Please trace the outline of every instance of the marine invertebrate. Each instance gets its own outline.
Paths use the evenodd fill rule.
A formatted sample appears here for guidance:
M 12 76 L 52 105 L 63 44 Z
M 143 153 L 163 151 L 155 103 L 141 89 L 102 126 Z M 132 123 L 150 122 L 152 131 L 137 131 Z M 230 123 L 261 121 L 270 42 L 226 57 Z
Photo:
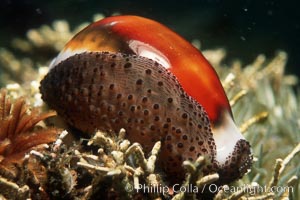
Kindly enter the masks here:
M 239 59 L 232 63 L 222 60 L 226 54 L 226 49 L 200 49 L 203 54 L 215 68 L 222 81 L 223 86 L 230 101 L 235 118 L 236 123 L 252 146 L 254 161 L 251 172 L 246 174 L 242 179 L 222 188 L 214 199 L 281 199 L 285 198 L 299 199 L 300 190 L 299 183 L 299 153 L 292 160 L 284 159 L 290 151 L 293 155 L 299 152 L 300 113 L 299 111 L 300 99 L 297 93 L 297 79 L 294 75 L 284 73 L 288 56 L 286 52 L 280 51 L 270 58 L 259 54 L 254 61 L 245 65 L 243 59 Z M 127 175 L 123 183 L 118 182 L 120 177 L 116 174 L 109 176 L 105 173 L 83 166 L 77 166 L 77 158 L 81 158 L 95 167 L 110 164 L 110 159 L 106 160 L 101 158 L 114 158 L 111 154 L 109 146 L 98 143 L 88 147 L 85 142 L 81 143 L 74 142 L 74 146 L 68 146 L 59 139 L 61 146 L 54 144 L 41 151 L 33 152 L 25 158 L 22 166 L 17 165 L 19 173 L 13 180 L 9 179 L 14 175 L 0 176 L 0 198 L 23 199 L 29 198 L 36 199 L 46 199 L 42 194 L 46 197 L 71 199 L 87 197 L 83 194 L 98 192 L 109 195 L 119 194 L 123 197 L 132 195 L 133 193 L 127 194 L 120 185 L 125 184 L 134 185 L 132 173 L 121 173 L 120 176 Z M 34 29 L 39 36 L 13 41 L 13 49 L 8 47 L 0 50 L 0 84 L 8 89 L 7 95 L 15 99 L 26 94 L 26 101 L 34 106 L 43 104 L 40 99 L 40 95 L 37 91 L 41 76 L 45 74 L 49 60 L 62 46 L 69 38 L 60 36 L 59 30 L 50 24 Z M 200 183 L 199 173 L 202 168 L 197 167 L 197 162 L 184 162 L 184 167 L 187 172 L 187 177 L 183 185 Z M 32 174 L 32 170 L 27 171 L 29 163 L 36 162 L 44 168 L 34 170 L 39 174 L 46 172 L 49 176 L 42 180 L 36 180 L 36 174 Z M 259 186 L 268 186 L 273 185 L 283 189 L 288 186 L 293 187 L 283 192 L 270 193 L 259 190 Z M 156 198 L 167 199 L 172 197 L 161 194 L 140 193 L 133 196 L 143 199 L 151 199 Z M 253 126 L 249 127 L 249 119 L 256 119 L 261 111 L 268 113 L 268 117 L 262 121 L 255 122 Z M 195 199 L 195 195 L 183 192 L 174 196 L 174 199 Z M 118 133 L 103 133 L 106 139 L 114 140 L 114 145 L 120 145 L 114 138 Z M 66 34 L 70 37 L 82 28 L 75 28 L 71 28 Z M 142 174 L 138 177 L 140 183 L 148 183 L 148 177 Z M 227 189 L 238 187 L 242 188 L 246 185 L 249 190 L 229 191 Z M 156 166 L 153 177 L 164 175 Z M 159 185 L 169 180 L 163 176 L 163 180 L 159 179 L 155 180 Z M 38 45 L 38 41 L 30 40 L 39 40 L 43 36 L 43 45 Z M 103 153 L 95 151 L 95 146 L 103 149 Z M 69 136 L 78 131 L 69 130 Z M 141 169 L 138 164 L 130 167 Z M 44 71 L 37 76 L 37 70 Z M 241 95 L 243 96 L 238 101 L 234 100 Z M 17 71 L 14 67 L 16 63 L 19 67 Z M 109 168 L 113 174 L 115 168 Z M 61 124 L 55 122 L 55 127 Z M 132 150 L 132 155 L 138 153 Z M 132 164 L 129 161 L 123 165 Z M 194 174 L 194 169 L 200 170 Z M 31 48 L 25 48 L 29 44 Z M 60 40 L 50 37 L 54 36 Z M 30 75 L 28 80 L 26 74 Z M 274 176 L 273 181 L 269 180 Z M 47 49 L 51 50 L 51 55 Z M 56 20 L 57 23 L 62 20 Z M 192 183 L 195 179 L 196 183 Z
M 56 113 L 53 111 L 40 114 L 40 110 L 37 108 L 33 109 L 29 109 L 25 102 L 24 98 L 18 98 L 13 104 L 7 96 L 5 90 L 1 90 L 0 93 L 0 174 L 5 176 L 11 178 L 16 176 L 17 170 L 16 165 L 21 165 L 23 161 L 25 154 L 29 152 L 32 148 L 36 148 L 40 145 L 55 141 L 58 130 L 55 128 L 46 128 L 44 129 L 35 127 L 37 123 L 47 118 L 55 115 Z
M 162 148 L 160 156 L 160 161 L 167 174 L 177 181 L 183 179 L 184 172 L 181 166 L 182 161 L 187 159 L 194 161 L 201 155 L 206 156 L 209 162 L 204 170 L 206 174 L 216 172 L 220 174 L 219 184 L 227 183 L 241 177 L 251 166 L 252 158 L 249 144 L 234 125 L 228 100 L 215 72 L 199 51 L 179 36 L 159 23 L 143 18 L 132 16 L 118 16 L 105 19 L 90 25 L 72 39 L 50 66 L 50 71 L 41 84 L 41 91 L 44 100 L 71 124 L 82 131 L 91 133 L 97 129 L 108 131 L 112 130 L 117 131 L 121 128 L 127 129 L 129 140 L 141 143 L 148 153 L 156 141 L 162 141 Z M 199 82 L 199 87 L 192 87 L 189 77 Z M 148 34 L 148 29 L 158 32 Z M 159 43 L 162 39 L 166 40 L 164 44 Z M 200 73 L 206 73 L 205 77 Z
M 150 155 L 147 159 L 139 143 L 135 143 L 131 144 L 129 140 L 125 139 L 125 130 L 121 129 L 117 135 L 113 137 L 106 133 L 98 131 L 89 141 L 88 145 L 98 146 L 98 156 L 89 155 L 83 153 L 77 154 L 81 161 L 77 163 L 80 167 L 87 169 L 94 178 L 93 183 L 88 188 L 85 198 L 89 199 L 93 199 L 101 194 L 102 197 L 108 199 L 120 198 L 127 199 L 131 199 L 140 196 L 139 191 L 140 184 L 144 184 L 152 188 L 156 184 L 163 184 L 159 175 L 154 173 L 157 156 L 161 146 L 161 142 L 157 142 L 153 147 Z M 102 187 L 105 184 L 110 187 Z M 158 194 L 152 194 L 153 198 Z M 163 195 L 168 196 L 168 193 Z M 117 189 L 115 192 L 113 188 Z
M 267 118 L 246 130 L 244 134 L 252 145 L 255 160 L 251 172 L 246 175 L 243 180 L 235 183 L 234 187 L 238 187 L 243 188 L 246 184 L 251 188 L 247 190 L 239 190 L 234 194 L 218 195 L 215 199 L 222 199 L 227 198 L 234 199 L 238 198 L 247 199 L 257 199 L 283 198 L 288 196 L 292 199 L 297 199 L 299 195 L 299 171 L 300 167 L 296 156 L 292 161 L 290 158 L 299 152 L 299 133 L 300 129 L 299 122 L 299 97 L 290 87 L 297 87 L 297 77 L 291 74 L 284 74 L 287 58 L 287 54 L 282 51 L 277 52 L 274 57 L 268 58 L 262 54 L 257 56 L 254 61 L 244 66 L 240 61 L 234 62 L 230 68 L 225 67 L 221 60 L 225 55 L 225 50 L 218 50 L 214 51 L 204 51 L 205 55 L 211 63 L 215 63 L 216 69 L 226 85 L 226 92 L 231 100 L 240 90 L 244 90 L 245 95 L 232 107 L 237 124 L 240 124 L 240 128 L 243 129 L 246 120 L 265 110 L 268 114 Z M 260 188 L 265 186 L 269 189 L 272 170 L 278 181 L 274 186 L 285 191 L 270 193 L 266 190 Z M 284 167 L 273 167 L 278 165 L 276 160 L 284 158 Z M 279 144 L 288 148 L 278 149 Z M 255 191 L 251 195 L 249 191 Z M 281 168 L 280 173 L 277 172 Z M 285 172 L 282 172 L 285 167 Z M 285 156 L 290 153 L 288 157 Z

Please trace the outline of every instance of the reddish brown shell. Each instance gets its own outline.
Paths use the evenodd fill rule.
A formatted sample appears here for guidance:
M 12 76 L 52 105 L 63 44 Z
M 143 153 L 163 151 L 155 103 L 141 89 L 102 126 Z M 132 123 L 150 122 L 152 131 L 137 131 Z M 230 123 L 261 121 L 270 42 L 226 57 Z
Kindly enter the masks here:
M 221 174 L 220 183 L 229 182 L 242 176 L 247 170 L 251 164 L 251 158 L 250 145 L 244 140 L 239 140 L 234 151 L 228 158 L 226 164 L 220 166 L 215 159 L 216 153 L 216 147 L 211 130 L 209 120 L 206 112 L 194 99 L 187 95 L 173 74 L 156 62 L 146 58 L 137 56 L 130 56 L 118 53 L 115 54 L 95 52 L 77 54 L 63 61 L 51 70 L 41 83 L 42 98 L 73 126 L 85 132 L 93 133 L 97 129 L 118 132 L 120 128 L 125 128 L 127 132 L 127 138 L 132 142 L 139 142 L 148 153 L 156 141 L 162 140 L 162 147 L 159 159 L 167 175 L 178 181 L 183 179 L 184 171 L 181 165 L 183 161 L 188 159 L 194 161 L 200 155 L 206 156 L 210 162 L 205 169 L 206 174 L 217 171 Z
M 213 160 L 215 150 L 207 114 L 200 105 L 186 94 L 174 76 L 162 66 L 151 60 L 140 57 L 117 54 L 84 53 L 72 57 L 61 63 L 50 72 L 41 83 L 41 90 L 44 100 L 69 122 L 73 126 L 85 132 L 93 133 L 97 129 L 117 132 L 123 127 L 127 132 L 127 137 L 131 142 L 140 142 L 148 153 L 157 141 L 163 140 L 161 159 L 166 170 L 174 175 L 180 172 L 182 176 L 181 162 L 187 159 L 194 160 L 201 155 L 207 155 L 209 160 Z
M 245 139 L 236 126 L 234 122 L 229 103 L 216 72 L 199 51 L 183 38 L 165 26 L 153 20 L 137 16 L 115 16 L 105 18 L 91 24 L 82 30 L 71 39 L 57 57 L 53 61 L 50 66 L 50 70 L 58 66 L 58 64 L 68 58 L 77 54 L 88 52 L 99 52 L 120 53 L 128 55 L 134 55 L 155 61 L 172 73 L 177 78 L 185 92 L 203 106 L 209 118 L 216 150 L 215 160 L 221 165 L 227 164 L 230 156 L 235 150 L 238 141 Z
M 156 21 L 138 16 L 128 16 L 116 16 L 108 17 L 93 23 L 82 30 L 71 39 L 66 45 L 53 64 L 54 66 L 71 54 L 87 51 L 90 52 L 99 52 L 122 53 L 130 55 L 136 55 L 146 57 L 150 59 L 155 60 L 174 74 L 181 84 L 185 91 L 202 105 L 207 112 L 212 126 L 222 126 L 224 122 L 224 113 L 229 113 L 231 116 L 231 108 L 218 76 L 214 69 L 204 57 L 198 49 L 172 30 Z

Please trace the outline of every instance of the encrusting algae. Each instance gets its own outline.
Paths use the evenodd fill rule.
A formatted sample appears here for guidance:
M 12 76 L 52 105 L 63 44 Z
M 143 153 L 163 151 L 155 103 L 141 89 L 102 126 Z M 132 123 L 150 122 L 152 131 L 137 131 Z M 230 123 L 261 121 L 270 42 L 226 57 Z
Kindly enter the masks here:
M 100 197 L 108 199 L 197 199 L 196 191 L 201 192 L 203 188 L 218 179 L 218 174 L 202 175 L 201 170 L 205 162 L 204 158 L 200 157 L 194 162 L 184 161 L 183 165 L 186 171 L 186 177 L 183 183 L 179 183 L 178 188 L 167 187 L 167 181 L 164 175 L 157 166 L 156 159 L 160 152 L 160 144 L 158 140 L 149 155 L 145 155 L 141 146 L 137 143 L 132 143 L 125 138 L 126 131 L 122 129 L 116 134 L 97 131 L 92 138 L 79 138 L 72 136 L 76 130 L 61 125 L 60 119 L 52 120 L 46 120 L 48 126 L 35 124 L 55 115 L 51 110 L 41 114 L 41 110 L 48 110 L 41 100 L 41 96 L 38 89 L 40 81 L 47 71 L 46 67 L 51 59 L 74 34 L 84 26 L 71 31 L 67 22 L 63 21 L 56 21 L 53 26 L 43 26 L 39 29 L 29 31 L 27 39 L 18 39 L 13 41 L 13 48 L 9 50 L 4 48 L 0 50 L 1 84 L 6 90 L 1 89 L 0 122 L 0 198 L 7 199 L 51 199 L 55 198 L 66 199 L 95 199 Z M 254 163 L 251 171 L 238 181 L 220 188 L 210 188 L 213 190 L 218 189 L 215 199 L 299 199 L 299 161 L 300 141 L 300 97 L 296 95 L 294 89 L 297 83 L 297 78 L 292 75 L 285 75 L 284 70 L 287 58 L 287 53 L 281 51 L 276 54 L 274 58 L 268 60 L 264 55 L 259 55 L 254 62 L 244 67 L 238 60 L 229 67 L 221 61 L 227 53 L 224 49 L 202 51 L 205 56 L 215 68 L 221 79 L 232 106 L 236 123 L 240 125 L 240 129 L 252 146 L 254 158 Z M 187 188 L 192 185 L 198 188 L 188 192 L 180 191 L 179 188 Z M 157 188 L 156 192 L 142 191 L 141 185 L 145 188 Z M 25 58 L 20 58 L 14 55 L 14 51 L 23 52 Z M 21 73 L 25 68 L 30 77 Z M 20 143 L 27 144 L 20 149 Z M 29 107 L 24 102 L 30 102 Z M 17 149 L 11 145 L 17 145 Z M 13 103 L 9 102 L 11 98 Z

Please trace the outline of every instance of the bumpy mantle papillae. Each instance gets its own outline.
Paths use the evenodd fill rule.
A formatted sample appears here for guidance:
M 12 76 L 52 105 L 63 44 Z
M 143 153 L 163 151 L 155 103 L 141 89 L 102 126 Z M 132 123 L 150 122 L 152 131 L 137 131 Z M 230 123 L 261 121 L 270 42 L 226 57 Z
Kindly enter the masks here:
M 134 34 L 139 35 L 146 34 L 143 44 L 148 47 L 147 54 L 131 49 L 132 43 L 136 38 L 128 38 L 135 33 L 126 34 L 126 25 L 130 26 L 136 19 L 137 24 L 143 23 L 152 27 L 165 27 L 155 22 L 143 18 L 128 16 L 120 16 L 106 19 L 91 25 L 75 36 L 52 64 L 50 72 L 41 83 L 41 91 L 43 95 L 43 99 L 72 125 L 84 131 L 92 132 L 96 129 L 108 131 L 113 130 L 117 132 L 121 127 L 126 129 L 130 140 L 141 143 L 147 152 L 158 139 L 162 141 L 162 151 L 160 155 L 160 162 L 168 175 L 178 180 L 183 178 L 184 171 L 181 166 L 182 161 L 186 159 L 194 160 L 201 155 L 205 155 L 210 162 L 205 169 L 205 174 L 217 171 L 220 175 L 220 183 L 227 183 L 240 177 L 248 170 L 251 165 L 252 158 L 249 144 L 238 131 L 232 120 L 230 108 L 223 105 L 229 105 L 223 89 L 218 86 L 216 90 L 211 91 L 215 86 L 206 85 L 217 81 L 217 85 L 221 85 L 213 69 L 198 51 L 197 55 L 192 54 L 191 60 L 198 57 L 204 62 L 199 62 L 197 66 L 190 67 L 185 75 L 192 74 L 196 71 L 207 73 L 206 78 L 199 78 L 191 81 L 184 78 L 178 78 L 177 74 L 183 69 L 172 65 L 172 61 L 166 67 L 161 59 L 157 59 L 156 53 L 164 53 L 164 59 L 170 62 L 173 58 L 178 61 L 179 57 L 162 50 L 169 48 L 175 48 L 177 53 L 181 53 L 182 60 L 191 54 L 184 52 L 194 47 L 170 47 L 168 41 L 166 47 L 150 43 L 154 41 L 152 37 L 161 40 L 161 36 L 174 38 L 184 44 L 189 44 L 180 37 L 166 28 L 159 32 L 149 33 L 141 31 Z M 198 91 L 206 91 L 199 97 L 194 97 L 192 92 L 185 93 L 190 86 L 190 81 Z M 96 47 L 80 46 L 88 38 L 92 44 L 97 43 Z M 92 34 L 95 29 L 103 33 L 98 35 Z M 119 54 L 117 50 L 125 50 L 124 54 Z M 152 40 L 146 41 L 150 33 Z M 113 28 L 119 24 L 123 24 L 117 29 Z M 214 97 L 221 90 L 220 96 Z M 211 99 L 211 105 L 206 99 Z M 123 48 L 116 48 L 119 44 Z M 206 77 L 201 73 L 199 77 Z M 105 54 L 102 50 L 110 52 Z M 71 44 L 76 43 L 76 48 Z

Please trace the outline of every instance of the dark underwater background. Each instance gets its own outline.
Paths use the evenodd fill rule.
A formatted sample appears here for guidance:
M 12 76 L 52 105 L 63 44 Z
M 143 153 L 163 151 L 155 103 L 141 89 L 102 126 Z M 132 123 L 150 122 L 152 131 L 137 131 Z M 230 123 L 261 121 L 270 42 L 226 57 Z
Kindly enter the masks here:
M 295 0 L 279 1 L 281 0 L 248 0 L 238 1 L 206 0 L 174 1 L 168 0 L 152 1 L 148 0 L 144 1 L 136 0 L 131 1 L 127 0 L 111 0 L 107 1 L 95 0 L 75 0 L 53 1 L 29 0 L 1 0 L 0 7 L 0 47 L 8 47 L 12 38 L 17 37 L 25 37 L 27 30 L 33 28 L 37 28 L 44 24 L 51 24 L 54 20 L 61 19 L 66 19 L 70 24 L 72 28 L 86 21 L 90 21 L 94 13 L 101 13 L 107 16 L 117 12 L 123 14 L 139 15 L 154 19 L 166 25 L 190 41 L 194 39 L 200 39 L 202 49 L 207 49 L 223 47 L 227 50 L 226 62 L 230 63 L 236 59 L 240 59 L 245 64 L 251 63 L 257 55 L 262 53 L 271 59 L 279 49 L 287 52 L 289 57 L 287 65 L 286 72 L 295 74 L 300 78 L 300 58 L 299 54 L 300 38 L 300 19 L 299 2 Z

